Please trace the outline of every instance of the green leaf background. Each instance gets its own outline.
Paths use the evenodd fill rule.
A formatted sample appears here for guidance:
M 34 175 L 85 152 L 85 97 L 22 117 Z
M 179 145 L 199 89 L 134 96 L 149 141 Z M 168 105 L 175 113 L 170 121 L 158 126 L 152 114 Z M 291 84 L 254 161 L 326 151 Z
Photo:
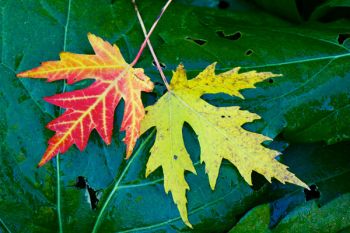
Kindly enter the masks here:
M 215 191 L 210 190 L 203 166 L 198 163 L 199 148 L 196 136 L 187 124 L 184 128 L 186 146 L 196 164 L 197 176 L 190 174 L 186 176 L 191 188 L 188 194 L 189 218 L 195 229 L 188 229 L 181 220 L 170 195 L 164 193 L 161 170 L 145 179 L 145 166 L 154 138 L 154 133 L 142 136 L 131 160 L 125 161 L 125 148 L 121 140 L 124 136 L 119 130 L 123 109 L 122 103 L 117 110 L 113 143 L 107 147 L 95 132 L 91 137 L 87 148 L 83 153 L 74 147 L 40 169 L 36 167 L 53 133 L 44 127 L 48 122 L 59 115 L 59 110 L 41 99 L 62 91 L 63 82 L 47 83 L 41 80 L 17 79 L 14 74 L 39 65 L 42 61 L 58 59 L 58 52 L 93 53 L 86 36 L 89 31 L 119 46 L 127 61 L 132 61 L 144 39 L 131 3 L 126 0 L 39 0 L 0 0 L 0 55 L 0 232 L 92 232 L 94 228 L 98 232 L 225 232 L 259 228 L 262 232 L 271 231 L 282 232 L 288 228 L 300 233 L 306 230 L 321 232 L 349 231 L 350 223 L 348 213 L 349 199 L 350 151 L 350 40 L 349 1 L 290 1 L 257 0 L 253 1 L 175 0 L 165 14 L 151 38 L 159 59 L 165 66 L 164 71 L 170 80 L 172 71 L 181 61 L 192 78 L 214 60 L 218 62 L 218 73 L 240 65 L 244 70 L 270 71 L 284 76 L 258 84 L 257 88 L 243 91 L 245 100 L 223 95 L 206 95 L 205 99 L 217 106 L 238 105 L 262 116 L 262 120 L 243 126 L 249 130 L 267 135 L 276 140 L 267 146 L 284 151 L 279 160 L 310 185 L 316 185 L 321 197 L 307 202 L 302 188 L 274 182 L 270 184 L 259 175 L 253 174 L 253 187 L 247 186 L 233 165 L 223 163 Z M 139 63 L 156 84 L 155 93 L 143 95 L 144 103 L 153 104 L 165 90 L 149 52 L 145 51 Z M 148 29 L 165 1 L 137 1 Z M 77 187 L 78 176 L 87 178 L 88 187 Z M 99 201 L 96 208 L 92 208 L 89 191 L 94 193 Z M 67 90 L 83 88 L 88 82 L 82 82 L 71 86 L 67 86 Z M 305 219 L 312 221 L 311 226 Z

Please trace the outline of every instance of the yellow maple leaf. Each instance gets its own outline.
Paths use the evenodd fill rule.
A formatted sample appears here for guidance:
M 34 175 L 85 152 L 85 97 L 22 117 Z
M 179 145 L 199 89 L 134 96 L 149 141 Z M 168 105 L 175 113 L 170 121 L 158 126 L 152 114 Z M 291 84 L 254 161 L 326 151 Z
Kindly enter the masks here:
M 226 159 L 236 166 L 243 178 L 251 185 L 251 172 L 255 171 L 263 175 L 270 181 L 273 176 L 282 183 L 289 182 L 307 188 L 308 186 L 287 170 L 288 167 L 278 162 L 275 158 L 280 152 L 263 147 L 260 143 L 272 139 L 263 135 L 247 131 L 241 127 L 245 123 L 260 119 L 259 115 L 243 110 L 236 106 L 228 107 L 216 107 L 199 98 L 204 94 L 225 93 L 243 98 L 239 91 L 248 88 L 254 88 L 254 84 L 272 77 L 281 76 L 267 72 L 260 72 L 252 71 L 238 74 L 239 68 L 235 68 L 227 72 L 215 75 L 215 63 L 208 67 L 192 80 L 188 80 L 183 66 L 179 65 L 171 80 L 170 91 L 160 98 L 156 104 L 146 108 L 146 115 L 141 124 L 141 133 L 155 126 L 157 130 L 156 140 L 151 150 L 151 154 L 146 169 L 146 177 L 161 166 L 164 176 L 164 185 L 166 193 L 171 191 L 173 199 L 179 210 L 181 218 L 188 226 L 192 227 L 188 219 L 186 192 L 190 187 L 185 179 L 185 170 L 196 174 L 194 166 L 184 145 L 182 131 L 184 122 L 189 123 L 198 136 L 201 149 L 200 161 L 205 163 L 210 185 L 214 190 L 222 160 Z

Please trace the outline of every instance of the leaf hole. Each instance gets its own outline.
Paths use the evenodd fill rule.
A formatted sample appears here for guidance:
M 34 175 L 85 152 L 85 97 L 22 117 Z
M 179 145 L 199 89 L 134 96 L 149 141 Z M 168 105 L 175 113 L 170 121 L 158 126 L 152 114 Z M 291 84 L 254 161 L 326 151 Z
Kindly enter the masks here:
M 223 115 L 221 115 L 221 118 L 225 118 L 225 116 Z
M 154 82 L 154 85 L 163 86 L 164 86 L 164 84 L 160 82 Z
M 188 40 L 192 41 L 197 44 L 201 46 L 207 43 L 207 41 L 203 39 L 199 39 L 190 37 L 186 37 L 186 40 Z
M 222 0 L 220 2 L 219 0 L 218 7 L 220 9 L 226 9 L 230 7 L 230 3 L 226 1 Z
M 76 180 L 76 182 L 74 186 L 75 187 L 79 189 L 86 189 L 88 193 L 89 197 L 89 201 L 91 206 L 91 209 L 95 210 L 99 201 L 99 199 L 97 196 L 97 191 L 95 190 L 91 187 L 89 185 L 86 178 L 82 176 L 78 176 Z
M 311 200 L 320 198 L 320 193 L 316 185 L 314 184 L 309 187 L 310 189 L 311 190 L 305 189 L 304 188 L 304 192 L 306 201 L 310 201 Z
M 338 35 L 338 39 L 337 39 L 339 44 L 341 45 L 344 44 L 344 41 L 350 38 L 350 33 L 341 33 Z
M 94 211 L 97 207 L 99 200 L 97 196 L 97 191 L 96 191 L 92 188 L 89 186 L 87 186 L 87 188 L 89 195 L 91 207 Z
M 74 186 L 77 188 L 81 189 L 85 189 L 87 184 L 86 178 L 82 176 L 78 176 L 76 180 L 76 182 Z
M 253 171 L 251 175 L 252 180 L 252 184 L 254 184 L 250 187 L 255 191 L 257 191 L 264 187 L 267 183 L 269 183 L 265 177 L 261 174 L 257 173 L 259 172 Z
M 166 65 L 164 63 L 160 62 L 159 63 L 161 68 L 164 69 L 166 68 Z M 152 64 L 152 65 L 156 67 L 156 63 L 153 59 Z
M 249 49 L 245 52 L 246 57 L 247 56 L 249 56 L 253 54 L 253 50 Z
M 242 36 L 241 32 L 239 32 L 239 31 L 232 34 L 225 34 L 224 31 L 220 30 L 218 31 L 216 31 L 216 33 L 219 37 L 230 40 L 234 41 L 240 39 Z
M 179 158 L 177 157 L 179 156 L 175 155 L 173 156 L 174 160 L 177 160 Z

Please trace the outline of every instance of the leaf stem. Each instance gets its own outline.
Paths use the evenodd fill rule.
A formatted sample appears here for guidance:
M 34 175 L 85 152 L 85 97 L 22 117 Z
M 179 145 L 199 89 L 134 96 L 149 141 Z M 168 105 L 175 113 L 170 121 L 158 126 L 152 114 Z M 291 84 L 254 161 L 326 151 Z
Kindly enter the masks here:
M 56 169 L 57 195 L 57 209 L 58 219 L 59 229 L 59 233 L 63 233 L 63 224 L 62 220 L 61 201 L 61 187 L 60 164 L 60 153 L 58 153 L 56 157 Z M 62 93 L 64 93 L 66 91 L 67 85 L 66 81 L 64 79 L 63 84 Z M 63 112 L 63 110 L 60 106 L 59 111 L 60 116 Z M 64 43 L 64 51 L 66 50 L 65 47 L 66 47 Z
M 58 153 L 56 159 L 57 179 L 57 210 L 59 226 L 59 232 L 62 233 L 63 231 L 62 217 L 61 212 L 61 192 L 60 175 L 60 156 Z
M 59 233 L 63 233 L 63 223 L 62 219 L 61 200 L 61 195 L 62 195 L 61 190 L 61 186 L 60 165 L 60 153 L 58 153 L 56 157 L 56 172 L 57 192 L 57 201 L 56 203 L 57 207 L 58 227 L 59 227 L 58 231 Z M 66 18 L 66 23 L 64 27 L 64 34 L 63 47 L 63 51 L 66 51 L 67 47 L 67 41 L 68 31 L 70 19 L 71 10 L 72 2 L 74 0 L 68 0 L 68 6 Z M 66 81 L 64 79 L 63 83 L 62 92 L 63 93 L 66 91 L 67 85 Z M 63 110 L 61 107 L 59 109 L 60 115 L 62 114 Z
M 159 15 L 153 24 L 141 46 L 138 52 L 138 53 L 133 61 L 130 65 L 133 67 L 136 64 L 140 57 L 150 37 L 158 23 L 160 19 L 172 1 L 173 0 L 168 0 L 166 4 L 163 7 Z
M 150 39 L 147 39 L 147 32 L 141 15 L 139 11 L 135 0 L 131 0 L 131 1 L 134 6 L 135 11 L 137 15 L 138 19 L 139 22 L 143 32 L 146 39 L 147 44 L 150 51 L 156 64 L 156 66 L 166 87 L 169 92 L 170 90 L 169 84 L 165 76 L 161 67 L 158 59 L 155 53 L 152 45 Z M 163 14 L 167 7 L 171 2 L 173 0 L 168 0 L 167 4 L 163 7 L 161 14 Z M 158 21 L 159 21 L 160 15 L 155 23 Z
M 13 233 L 11 231 L 1 218 L 0 216 L 0 232 L 1 230 L 1 229 L 5 229 L 8 233 Z

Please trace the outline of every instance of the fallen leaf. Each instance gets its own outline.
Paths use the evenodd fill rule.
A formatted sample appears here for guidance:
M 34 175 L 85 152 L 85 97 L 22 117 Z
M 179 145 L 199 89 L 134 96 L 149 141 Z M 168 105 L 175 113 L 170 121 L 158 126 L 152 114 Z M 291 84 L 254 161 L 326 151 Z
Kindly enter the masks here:
M 140 97 L 141 91 L 150 92 L 153 88 L 153 84 L 141 68 L 133 68 L 124 60 L 117 46 L 111 44 L 92 34 L 88 34 L 88 38 L 94 50 L 95 55 L 76 54 L 63 51 L 60 55 L 60 61 L 51 61 L 42 63 L 39 67 L 21 73 L 16 76 L 20 77 L 45 78 L 50 82 L 65 79 L 69 85 L 84 79 L 95 79 L 95 82 L 88 87 L 83 89 L 64 93 L 45 98 L 46 101 L 55 105 L 67 109 L 63 114 L 49 123 L 47 127 L 57 133 L 48 142 L 49 145 L 40 161 L 39 166 L 43 165 L 59 153 L 65 153 L 74 143 L 80 150 L 84 150 L 87 144 L 91 131 L 95 128 L 106 144 L 110 144 L 112 135 L 114 116 L 114 111 L 121 99 L 125 100 L 125 107 L 121 130 L 126 131 L 126 135 L 124 141 L 127 146 L 126 153 L 126 158 L 130 157 L 136 141 L 140 134 L 140 122 L 144 116 L 144 108 Z
M 161 166 L 164 176 L 164 185 L 166 193 L 170 191 L 179 210 L 182 220 L 191 227 L 187 214 L 187 206 L 186 191 L 189 187 L 185 179 L 185 170 L 197 174 L 184 144 L 182 130 L 184 123 L 188 122 L 198 136 L 201 154 L 201 162 L 205 163 L 210 185 L 214 190 L 222 160 L 226 159 L 236 166 L 243 178 L 251 185 L 251 172 L 255 171 L 263 175 L 270 181 L 273 176 L 282 183 L 289 182 L 306 188 L 309 187 L 288 170 L 286 166 L 274 159 L 280 152 L 263 147 L 261 143 L 272 138 L 244 130 L 241 125 L 261 118 L 256 114 L 241 109 L 237 106 L 227 107 L 216 107 L 201 99 L 202 95 L 206 94 L 225 93 L 243 98 L 239 91 L 248 88 L 253 88 L 255 83 L 262 81 L 268 78 L 280 76 L 269 72 L 258 72 L 252 71 L 238 74 L 239 67 L 215 76 L 215 63 L 208 67 L 192 80 L 188 80 L 183 65 L 179 66 L 173 76 L 170 86 L 171 90 L 161 97 L 155 105 L 146 108 L 146 115 L 141 124 L 141 133 L 155 126 L 157 130 L 156 140 L 152 148 L 146 171 L 147 176 Z

